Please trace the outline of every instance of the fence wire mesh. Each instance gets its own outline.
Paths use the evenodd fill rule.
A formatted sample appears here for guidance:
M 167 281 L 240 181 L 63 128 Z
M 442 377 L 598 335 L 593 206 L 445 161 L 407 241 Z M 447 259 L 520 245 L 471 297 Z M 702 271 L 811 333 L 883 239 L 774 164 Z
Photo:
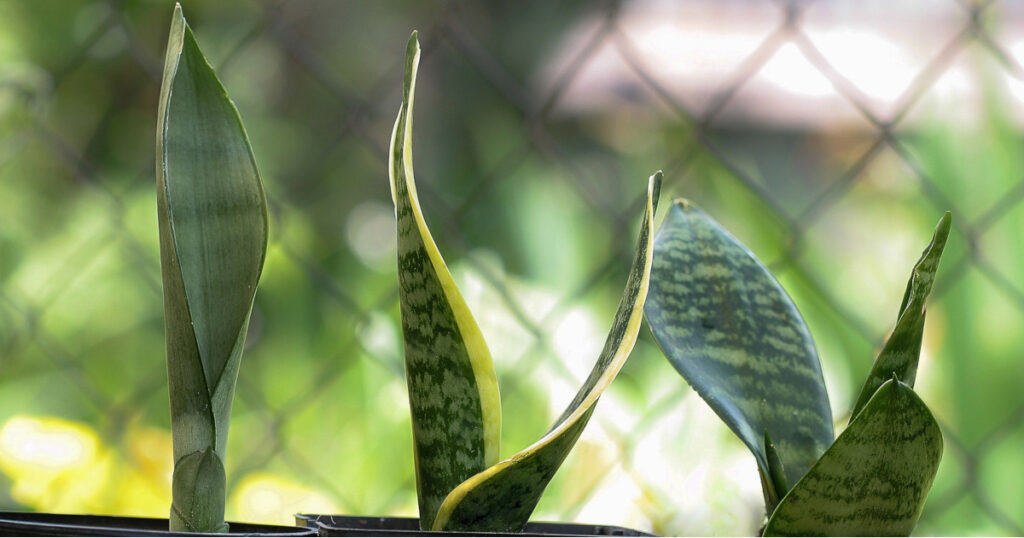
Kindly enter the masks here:
M 931 303 L 919 388 L 943 425 L 946 455 L 917 532 L 924 534 L 1024 534 L 1022 353 L 1024 310 L 1020 227 L 1024 222 L 1024 158 L 1015 97 L 1024 83 L 1024 18 L 1012 2 L 799 2 L 356 2 L 234 0 L 185 4 L 186 15 L 246 122 L 271 201 L 272 239 L 239 379 L 228 458 L 230 516 L 278 520 L 292 510 L 414 515 L 414 488 L 393 260 L 393 222 L 386 178 L 387 142 L 399 99 L 403 45 L 410 29 L 419 28 L 424 48 L 416 123 L 417 169 L 425 214 L 489 340 L 497 363 L 505 416 L 503 456 L 532 443 L 572 395 L 599 349 L 631 257 L 647 174 L 663 167 L 666 198 L 685 195 L 706 207 L 764 260 L 795 298 L 815 334 L 839 422 L 890 327 L 906 275 L 942 210 L 954 211 L 954 231 Z M 0 5 L 0 348 L 0 504 L 20 509 L 162 515 L 168 505 L 170 456 L 153 171 L 154 118 L 170 4 L 164 2 L 26 1 Z M 645 329 L 631 360 L 541 505 L 540 517 L 630 525 L 669 534 L 753 533 L 761 523 L 755 463 L 663 361 Z M 834 46 L 838 28 L 852 20 L 877 38 L 910 39 L 915 55 L 891 48 Z M 903 71 L 878 73 L 903 53 Z M 975 100 L 948 97 L 975 87 Z

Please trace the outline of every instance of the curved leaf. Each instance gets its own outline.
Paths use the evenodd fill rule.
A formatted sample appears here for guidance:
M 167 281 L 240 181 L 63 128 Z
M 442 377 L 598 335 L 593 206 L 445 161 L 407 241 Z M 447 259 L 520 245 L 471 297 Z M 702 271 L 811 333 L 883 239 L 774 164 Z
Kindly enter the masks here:
M 491 357 L 479 328 L 460 293 L 427 227 L 418 201 L 412 163 L 412 118 L 416 76 L 420 52 L 417 33 L 413 32 L 407 47 L 403 101 L 393 132 L 389 164 L 392 194 L 396 212 L 398 236 L 398 270 L 407 380 L 412 418 L 420 517 L 423 526 L 432 521 L 444 497 L 461 482 L 497 461 L 501 419 L 498 386 Z
M 851 415 L 851 422 L 879 387 L 883 383 L 894 375 L 913 388 L 915 380 L 923 334 L 926 314 L 925 304 L 932 287 L 940 259 L 951 228 L 951 213 L 947 211 L 937 224 L 933 237 L 914 267 L 906 288 L 895 328 L 878 356 L 854 406 Z
M 869 536 L 909 535 L 918 520 L 941 459 L 943 443 L 940 428 L 931 413 L 912 388 L 896 379 L 890 379 L 881 386 L 849 426 L 821 458 L 782 500 L 771 517 L 765 530 L 765 536 L 780 535 Z
M 649 178 L 647 201 L 637 247 L 625 289 L 605 345 L 587 380 L 567 408 L 546 435 L 528 448 L 472 477 L 457 487 L 444 501 L 431 527 L 435 530 L 488 532 L 519 532 L 523 529 L 547 485 L 587 424 L 599 397 L 615 377 L 630 354 L 637 337 L 650 281 L 653 218 L 660 193 L 662 175 L 660 171 Z
M 221 466 L 227 438 L 232 396 L 255 292 L 264 261 L 267 241 L 267 210 L 265 196 L 248 139 L 236 109 L 200 49 L 178 6 L 174 10 L 164 70 L 157 122 L 157 199 L 165 316 L 168 375 L 176 467 L 193 454 L 210 452 Z M 194 490 L 195 502 L 220 507 L 220 518 L 223 523 L 223 501 L 206 497 L 214 490 L 205 487 Z M 192 522 L 172 530 L 220 530 Z M 175 482 L 175 495 L 184 495 L 183 483 Z
M 765 439 L 769 435 L 784 469 L 785 483 L 794 484 L 834 439 L 830 407 L 818 358 L 811 336 L 794 304 L 768 270 L 748 250 L 705 213 L 683 199 L 675 202 L 655 239 L 651 289 L 645 312 L 651 331 L 669 361 L 752 451 L 760 467 L 769 511 L 785 491 L 778 491 L 781 470 L 770 464 Z

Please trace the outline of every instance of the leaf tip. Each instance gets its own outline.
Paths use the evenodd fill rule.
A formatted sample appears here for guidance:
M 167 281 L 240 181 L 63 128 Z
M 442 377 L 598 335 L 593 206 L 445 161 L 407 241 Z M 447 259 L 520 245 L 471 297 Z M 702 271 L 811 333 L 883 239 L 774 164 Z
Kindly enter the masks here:
M 420 55 L 420 47 L 418 37 L 418 30 L 414 30 L 410 36 L 406 51 L 405 66 L 403 101 L 403 107 L 411 107 L 411 95 L 414 86 Z
M 410 56 L 416 54 L 418 54 L 420 50 L 420 46 L 418 38 L 418 30 L 413 30 L 410 36 L 407 47 L 407 55 Z
M 949 234 L 951 227 L 952 216 L 952 212 L 947 210 L 944 213 L 936 227 L 936 235 L 944 239 Z
M 660 196 L 663 180 L 663 171 L 659 170 L 649 177 L 649 192 L 653 207 L 656 211 Z

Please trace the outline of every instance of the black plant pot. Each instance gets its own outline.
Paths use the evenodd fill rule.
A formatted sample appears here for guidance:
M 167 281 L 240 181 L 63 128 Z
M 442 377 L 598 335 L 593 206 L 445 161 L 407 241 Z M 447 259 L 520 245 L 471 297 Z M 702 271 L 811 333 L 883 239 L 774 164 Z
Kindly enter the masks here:
M 319 527 L 319 536 L 481 536 L 657 536 L 651 534 L 623 527 L 598 525 L 558 523 L 528 523 L 523 533 L 454 532 L 420 531 L 418 518 L 384 517 L 371 517 L 299 514 L 296 518 L 298 524 Z
M 316 528 L 280 526 L 242 523 L 229 523 L 229 533 L 173 533 L 168 530 L 168 519 L 104 516 L 14 512 L 0 512 L 0 536 L 176 536 L 180 535 L 195 536 L 316 536 Z

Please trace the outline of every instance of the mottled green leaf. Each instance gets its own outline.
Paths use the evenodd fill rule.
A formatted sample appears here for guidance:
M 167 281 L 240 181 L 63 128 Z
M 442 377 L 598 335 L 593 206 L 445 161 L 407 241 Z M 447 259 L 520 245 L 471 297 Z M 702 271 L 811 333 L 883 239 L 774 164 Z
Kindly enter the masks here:
M 782 500 L 772 515 L 765 530 L 765 536 L 779 535 L 868 536 L 909 535 L 916 524 L 940 462 L 943 444 L 940 429 L 932 414 L 910 386 L 891 378 L 881 386 L 849 426 L 819 460 Z
M 267 212 L 265 196 L 250 146 L 237 111 L 202 52 L 177 5 L 172 21 L 161 89 L 157 124 L 156 163 L 158 218 L 164 298 L 167 357 L 175 465 L 196 454 L 210 451 L 211 457 L 223 460 L 235 381 L 256 288 L 263 264 L 267 239 Z M 197 501 L 218 507 L 223 521 L 223 499 L 205 499 L 214 489 L 204 487 L 196 490 Z M 221 528 L 200 528 L 190 521 L 188 529 L 216 531 Z M 185 487 L 176 483 L 176 495 Z
M 392 193 L 396 211 L 399 288 L 408 390 L 412 420 L 421 525 L 426 526 L 432 521 L 443 499 L 459 484 L 497 461 L 501 418 L 497 381 L 490 355 L 479 328 L 456 285 L 428 229 L 419 204 L 413 173 L 412 125 L 415 84 L 420 52 L 417 35 L 414 31 L 407 46 L 403 100 L 393 131 L 389 165 Z
M 779 482 L 770 478 L 779 471 L 770 465 L 764 438 L 770 436 L 784 471 L 785 482 L 794 485 L 834 439 L 830 407 L 818 357 L 809 332 L 794 304 L 776 280 L 752 254 L 714 220 L 685 200 L 675 201 L 655 239 L 651 289 L 645 311 L 651 331 L 669 361 L 753 452 L 764 482 L 766 505 L 770 508 L 786 491 L 775 491 Z
M 854 406 L 851 415 L 851 422 L 883 382 L 895 376 L 913 388 L 915 380 L 923 334 L 926 314 L 926 300 L 931 290 L 940 259 L 951 228 L 951 212 L 946 212 L 938 223 L 931 241 L 914 267 L 906 288 L 894 330 L 877 358 Z
M 466 531 L 518 532 L 523 529 L 547 485 L 575 443 L 593 412 L 598 399 L 615 377 L 630 354 L 638 334 L 650 280 L 653 219 L 659 197 L 662 175 L 660 171 L 649 179 L 646 205 L 637 246 L 625 289 L 604 347 L 588 378 L 566 409 L 546 435 L 528 448 L 470 478 L 456 488 L 444 501 L 431 527 L 435 530 Z

